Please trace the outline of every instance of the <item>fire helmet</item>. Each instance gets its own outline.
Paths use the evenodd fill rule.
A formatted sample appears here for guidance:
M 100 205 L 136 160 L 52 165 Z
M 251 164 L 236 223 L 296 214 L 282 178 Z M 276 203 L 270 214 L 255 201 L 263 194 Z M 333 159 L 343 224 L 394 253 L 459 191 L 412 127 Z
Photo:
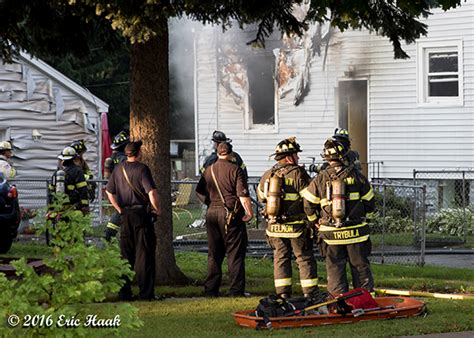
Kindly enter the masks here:
M 212 141 L 216 142 L 217 143 L 225 142 L 229 143 L 233 141 L 232 140 L 226 137 L 226 136 L 223 132 L 216 130 L 215 130 L 212 135 Z
M 72 142 L 70 145 L 70 147 L 74 148 L 77 154 L 79 154 L 79 155 L 87 151 L 87 148 L 85 144 L 84 140 L 80 139 L 82 140 L 77 140 Z
M 274 153 L 269 156 L 281 157 L 280 155 L 284 155 L 285 156 L 294 153 L 300 152 L 302 151 L 300 146 L 296 141 L 296 137 L 290 137 L 279 142 L 276 147 Z
M 334 136 L 328 139 L 327 139 L 324 145 L 324 149 L 321 155 L 326 161 L 341 160 L 347 155 L 351 148 L 347 146 L 347 141 L 344 141 Z
M 346 129 L 340 128 L 336 128 L 334 132 L 334 133 L 333 137 L 343 143 L 348 148 L 350 148 L 351 144 L 351 143 L 348 130 Z
M 68 146 L 64 148 L 58 158 L 62 160 L 69 160 L 74 159 L 77 155 L 76 150 L 72 147 Z
M 115 150 L 123 146 L 124 146 L 130 141 L 128 133 L 124 131 L 122 131 L 116 135 L 113 140 L 111 147 L 114 151 Z
M 12 146 L 10 142 L 8 141 L 3 141 L 1 142 L 0 143 L 0 150 L 12 150 Z

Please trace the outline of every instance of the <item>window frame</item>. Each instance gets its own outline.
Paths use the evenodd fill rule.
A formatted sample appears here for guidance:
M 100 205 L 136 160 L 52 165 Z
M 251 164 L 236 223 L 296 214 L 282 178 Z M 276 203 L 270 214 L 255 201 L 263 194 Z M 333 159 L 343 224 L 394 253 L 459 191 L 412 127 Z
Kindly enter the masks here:
M 274 122 L 272 125 L 268 124 L 259 124 L 253 123 L 253 118 L 252 114 L 250 110 L 250 101 L 249 97 L 250 91 L 246 94 L 244 105 L 244 133 L 250 134 L 257 133 L 278 133 L 279 127 L 279 108 L 278 91 L 278 87 L 276 81 L 275 76 L 273 76 L 273 94 L 274 116 Z M 273 59 L 274 63 L 276 61 Z
M 439 40 L 421 41 L 417 42 L 417 93 L 418 105 L 426 107 L 443 106 L 464 106 L 464 91 L 463 85 L 464 81 L 463 74 L 463 42 L 459 39 L 455 39 L 445 40 Z M 428 96 L 428 81 L 429 75 L 428 71 L 429 63 L 429 54 L 434 52 L 456 52 L 458 59 L 458 68 L 457 72 L 458 78 L 458 96 Z

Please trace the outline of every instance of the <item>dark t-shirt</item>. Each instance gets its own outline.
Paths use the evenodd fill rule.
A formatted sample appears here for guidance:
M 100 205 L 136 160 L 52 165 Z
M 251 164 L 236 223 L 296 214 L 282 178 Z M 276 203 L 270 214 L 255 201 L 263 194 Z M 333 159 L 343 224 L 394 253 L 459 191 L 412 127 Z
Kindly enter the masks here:
M 148 166 L 139 162 L 128 162 L 126 161 L 116 166 L 111 175 L 107 184 L 106 189 L 109 193 L 116 195 L 117 201 L 120 206 L 123 207 L 135 205 L 144 205 L 145 203 L 144 199 L 137 195 L 129 185 L 126 180 L 122 168 L 124 166 L 131 183 L 134 187 L 148 198 L 148 194 L 152 189 L 156 189 L 156 185 L 152 177 L 151 172 Z
M 222 206 L 222 201 L 211 174 L 211 167 L 213 167 L 216 178 L 223 196 L 226 203 L 226 207 L 230 209 L 234 208 L 235 204 L 239 197 L 249 197 L 248 185 L 243 170 L 231 162 L 221 159 L 220 159 L 212 165 L 207 168 L 202 175 L 197 187 L 196 192 L 206 197 L 206 201 L 210 201 L 210 206 Z

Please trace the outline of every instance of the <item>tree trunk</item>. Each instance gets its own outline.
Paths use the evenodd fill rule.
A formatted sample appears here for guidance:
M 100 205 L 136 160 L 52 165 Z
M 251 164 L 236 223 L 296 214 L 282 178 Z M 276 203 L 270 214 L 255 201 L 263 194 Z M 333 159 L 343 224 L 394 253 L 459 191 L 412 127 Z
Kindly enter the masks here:
M 130 122 L 131 140 L 139 139 L 143 140 L 142 153 L 142 161 L 147 164 L 150 168 L 158 188 L 158 198 L 161 209 L 161 215 L 155 224 L 155 229 L 157 236 L 156 261 L 156 283 L 160 285 L 170 285 L 183 284 L 190 281 L 177 266 L 173 248 L 173 238 L 170 173 L 170 128 L 169 105 L 168 35 L 167 20 L 162 20 L 163 34 L 144 43 L 136 43 L 132 46 L 131 55 L 131 79 Z

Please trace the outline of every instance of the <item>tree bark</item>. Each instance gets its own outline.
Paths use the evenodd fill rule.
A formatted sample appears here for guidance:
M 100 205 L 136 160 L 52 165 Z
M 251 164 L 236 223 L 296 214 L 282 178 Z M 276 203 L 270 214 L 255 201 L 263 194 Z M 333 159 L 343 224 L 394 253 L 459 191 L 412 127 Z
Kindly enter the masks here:
M 169 97 L 168 40 L 167 20 L 163 20 L 161 23 L 162 34 L 144 43 L 136 43 L 132 45 L 131 56 L 131 66 L 130 131 L 132 140 L 141 139 L 143 143 L 142 150 L 142 161 L 147 164 L 150 168 L 158 188 L 158 198 L 161 209 L 161 215 L 155 224 L 155 230 L 157 235 L 156 260 L 156 285 L 185 284 L 190 280 L 182 273 L 176 263 L 173 246 L 172 208 L 171 204 L 170 139 Z

